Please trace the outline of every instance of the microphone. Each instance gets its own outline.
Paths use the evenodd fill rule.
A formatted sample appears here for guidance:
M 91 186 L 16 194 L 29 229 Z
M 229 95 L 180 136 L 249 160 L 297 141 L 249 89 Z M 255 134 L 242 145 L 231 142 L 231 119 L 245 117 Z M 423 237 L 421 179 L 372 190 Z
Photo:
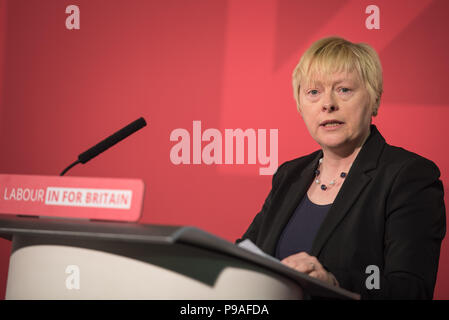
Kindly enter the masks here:
M 146 126 L 145 118 L 141 117 L 126 126 L 89 149 L 78 156 L 78 160 L 73 163 L 61 172 L 60 176 L 63 176 L 66 172 L 79 163 L 84 164 L 93 158 L 97 156 L 119 142 L 135 132 Z

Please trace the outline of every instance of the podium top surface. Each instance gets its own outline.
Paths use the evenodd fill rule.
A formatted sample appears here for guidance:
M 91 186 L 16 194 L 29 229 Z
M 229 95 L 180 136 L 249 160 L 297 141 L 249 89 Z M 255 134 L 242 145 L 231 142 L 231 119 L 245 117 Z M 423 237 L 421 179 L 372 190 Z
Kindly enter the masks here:
M 66 236 L 94 240 L 115 240 L 129 242 L 141 242 L 152 243 L 157 242 L 170 243 L 174 243 L 177 238 L 177 232 L 181 228 L 187 227 L 156 225 L 147 225 L 131 222 L 98 221 L 83 219 L 60 218 L 48 217 L 14 216 L 0 214 L 0 237 L 11 240 L 13 235 L 47 235 Z
M 296 282 L 311 295 L 327 298 L 344 299 L 360 299 L 359 295 L 341 288 L 336 288 L 303 273 L 298 272 L 276 261 L 253 253 L 239 247 L 232 243 L 195 227 L 185 226 L 149 225 L 134 223 L 102 221 L 96 221 L 73 219 L 25 217 L 0 214 L 0 237 L 10 240 L 16 235 L 32 236 L 73 237 L 81 240 L 102 241 L 117 241 L 131 243 L 140 243 L 181 244 L 193 246 L 218 253 L 227 255 L 256 265 L 291 279 Z

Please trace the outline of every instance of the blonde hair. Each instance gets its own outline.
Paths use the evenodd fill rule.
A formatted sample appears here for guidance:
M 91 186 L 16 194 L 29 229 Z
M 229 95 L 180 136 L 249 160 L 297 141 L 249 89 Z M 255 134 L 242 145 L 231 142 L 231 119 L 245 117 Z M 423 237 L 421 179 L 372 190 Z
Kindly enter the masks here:
M 372 47 L 364 43 L 353 43 L 340 37 L 333 36 L 320 39 L 312 44 L 303 55 L 293 72 L 292 81 L 294 93 L 294 97 L 296 101 L 298 110 L 300 105 L 299 97 L 300 83 L 302 79 L 312 80 L 310 76 L 321 75 L 330 75 L 336 72 L 351 72 L 357 70 L 359 77 L 364 83 L 370 97 L 370 105 L 373 109 L 373 116 L 377 115 L 383 88 L 382 67 L 377 53 Z

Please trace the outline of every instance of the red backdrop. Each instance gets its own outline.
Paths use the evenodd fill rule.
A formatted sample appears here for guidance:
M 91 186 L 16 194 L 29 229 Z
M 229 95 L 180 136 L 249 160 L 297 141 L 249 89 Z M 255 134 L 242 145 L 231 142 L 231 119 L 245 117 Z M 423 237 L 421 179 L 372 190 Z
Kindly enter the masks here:
M 271 176 L 258 174 L 262 163 L 246 164 L 173 164 L 169 152 L 176 143 L 169 138 L 174 129 L 182 128 L 193 134 L 193 120 L 201 121 L 202 130 L 217 129 L 225 137 L 225 129 L 278 129 L 278 163 L 317 150 L 296 110 L 291 87 L 291 72 L 306 48 L 323 36 L 338 35 L 355 42 L 368 42 L 378 51 L 384 68 L 384 94 L 378 116 L 373 120 L 388 142 L 418 153 L 433 160 L 440 167 L 446 192 L 449 184 L 449 158 L 445 119 L 449 116 L 449 103 L 445 100 L 449 79 L 449 47 L 446 33 L 449 28 L 449 2 L 445 0 L 350 1 L 254 0 L 77 0 L 0 0 L 0 173 L 12 173 L 56 175 L 83 151 L 136 118 L 143 116 L 149 121 L 146 128 L 84 166 L 75 167 L 69 174 L 76 176 L 143 178 L 147 186 L 142 223 L 193 225 L 232 241 L 243 233 L 261 207 L 271 185 Z M 449 299 L 449 247 L 444 240 L 435 294 L 436 299 Z M 4 297 L 10 248 L 9 241 L 0 238 L 0 297 Z M 73 4 L 80 8 L 80 29 L 68 30 L 66 26 L 66 7 Z M 365 8 L 373 3 L 379 8 L 380 29 L 367 29 Z

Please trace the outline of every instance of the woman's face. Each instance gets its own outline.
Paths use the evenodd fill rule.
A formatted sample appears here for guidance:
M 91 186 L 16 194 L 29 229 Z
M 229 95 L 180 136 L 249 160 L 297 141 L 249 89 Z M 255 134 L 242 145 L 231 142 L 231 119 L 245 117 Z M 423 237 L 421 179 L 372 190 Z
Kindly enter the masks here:
M 360 145 L 369 134 L 370 130 L 371 118 L 373 112 L 372 108 L 369 104 L 369 94 L 363 83 L 359 78 L 357 72 L 354 71 L 350 73 L 336 73 L 324 79 L 319 78 L 313 83 L 309 83 L 301 81 L 299 97 L 299 110 L 309 132 L 315 141 L 319 143 L 323 149 L 345 150 L 349 148 L 354 148 Z

